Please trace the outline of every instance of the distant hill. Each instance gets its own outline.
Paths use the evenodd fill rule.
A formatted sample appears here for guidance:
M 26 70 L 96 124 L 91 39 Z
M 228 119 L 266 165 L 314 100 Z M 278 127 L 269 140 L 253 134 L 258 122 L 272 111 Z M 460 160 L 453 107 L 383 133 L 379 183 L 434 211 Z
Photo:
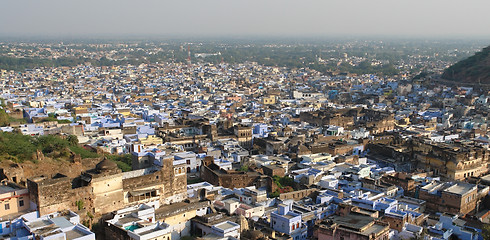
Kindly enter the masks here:
M 453 65 L 445 70 L 442 76 L 443 79 L 454 81 L 461 83 L 476 84 L 480 83 L 483 84 L 490 84 L 490 46 L 485 48 L 481 51 L 472 56 Z

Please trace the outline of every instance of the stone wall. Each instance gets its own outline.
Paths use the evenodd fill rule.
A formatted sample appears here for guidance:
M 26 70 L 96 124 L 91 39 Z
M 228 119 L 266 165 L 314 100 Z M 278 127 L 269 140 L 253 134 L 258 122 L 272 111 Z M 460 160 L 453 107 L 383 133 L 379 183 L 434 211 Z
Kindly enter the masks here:
M 43 215 L 62 210 L 68 210 L 77 211 L 79 210 L 76 203 L 78 201 L 83 201 L 83 209 L 88 209 L 91 211 L 93 207 L 92 201 L 93 197 L 92 191 L 90 187 L 83 187 L 72 189 L 71 179 L 64 177 L 51 179 L 44 178 L 29 179 L 27 183 L 31 200 L 37 207 L 41 215 Z
M 212 164 L 209 166 L 204 165 L 201 169 L 201 178 L 206 181 L 214 185 L 221 186 L 232 189 L 235 188 L 241 188 L 249 186 L 254 186 L 258 187 L 265 186 L 269 189 L 271 188 L 269 179 L 270 177 L 263 175 L 257 172 L 250 172 L 228 171 L 220 170 L 218 166 Z
M 85 173 L 79 178 L 73 179 L 62 175 L 58 175 L 53 178 L 41 177 L 35 177 L 28 180 L 27 183 L 29 189 L 31 201 L 37 206 L 42 215 L 53 212 L 67 209 L 75 211 L 78 211 L 77 201 L 82 202 L 83 208 L 93 214 L 104 214 L 121 208 L 130 203 L 125 200 L 125 195 L 130 191 L 145 189 L 151 189 L 160 190 L 160 202 L 164 204 L 181 201 L 187 197 L 187 183 L 186 174 L 175 175 L 173 163 L 170 161 L 165 161 L 162 169 L 149 174 L 130 178 L 122 179 L 123 173 Z M 78 185 L 77 182 L 83 182 Z
M 317 194 L 317 189 L 304 189 L 306 190 L 292 191 L 294 192 L 283 193 L 279 195 L 279 199 L 284 200 L 288 199 L 292 199 L 296 201 L 303 199 L 305 197 L 312 197 L 316 192 Z

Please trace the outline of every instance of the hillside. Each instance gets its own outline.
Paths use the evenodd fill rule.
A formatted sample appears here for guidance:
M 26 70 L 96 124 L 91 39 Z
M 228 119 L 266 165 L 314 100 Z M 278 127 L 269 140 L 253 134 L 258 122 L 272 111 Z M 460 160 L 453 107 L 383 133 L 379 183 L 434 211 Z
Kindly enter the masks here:
M 454 81 L 461 83 L 478 84 L 490 84 L 490 46 L 485 48 L 481 51 L 470 57 L 457 63 L 446 69 L 442 76 L 443 79 Z
M 0 132 L 0 169 L 3 162 L 10 164 L 11 162 L 23 165 L 35 166 L 39 164 L 53 166 L 70 165 L 70 163 L 83 163 L 85 159 L 90 162 L 94 161 L 96 162 L 100 161 L 101 155 L 86 149 L 78 144 L 78 140 L 76 136 L 71 135 L 66 137 L 49 135 L 39 136 L 30 136 L 17 133 Z M 106 156 L 117 164 L 120 169 L 124 171 L 131 171 L 131 155 L 111 155 L 107 154 Z

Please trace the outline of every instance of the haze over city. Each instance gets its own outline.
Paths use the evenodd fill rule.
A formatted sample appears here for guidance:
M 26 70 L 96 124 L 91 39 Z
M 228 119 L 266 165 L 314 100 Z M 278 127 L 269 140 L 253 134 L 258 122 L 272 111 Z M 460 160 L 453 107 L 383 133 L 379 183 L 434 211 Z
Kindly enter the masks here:
M 11 240 L 415 240 L 490 240 L 490 0 L 261 0 L 85 0 L 0 0 L 0 239 Z
M 233 36 L 376 36 L 407 37 L 448 37 L 465 38 L 490 36 L 490 21 L 488 13 L 490 2 L 485 0 L 462 1 L 458 0 L 414 0 L 410 1 L 376 0 L 353 0 L 349 1 L 339 0 L 320 1 L 316 0 L 295 1 L 287 0 L 271 0 L 265 1 L 253 0 L 241 1 L 219 0 L 200 0 L 170 1 L 148 0 L 142 1 L 116 0 L 100 1 L 96 0 L 80 1 L 49 0 L 41 1 L 33 1 L 3 0 L 0 4 L 2 11 L 0 18 L 0 37 L 25 36 L 75 37 L 112 36 Z

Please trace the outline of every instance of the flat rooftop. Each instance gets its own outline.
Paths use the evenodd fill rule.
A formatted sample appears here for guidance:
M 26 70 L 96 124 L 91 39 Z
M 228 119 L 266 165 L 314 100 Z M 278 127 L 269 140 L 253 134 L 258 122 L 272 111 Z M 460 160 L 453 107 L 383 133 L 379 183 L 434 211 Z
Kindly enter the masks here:
M 362 233 L 363 235 L 368 236 L 374 233 L 375 233 L 375 234 L 380 232 L 389 226 L 377 225 L 379 224 L 375 224 L 373 225 L 368 228 L 363 232 Z
M 445 189 L 444 192 L 447 192 L 459 195 L 464 195 L 467 193 L 468 193 L 475 188 L 476 188 L 476 185 L 474 185 L 463 183 L 457 183 Z
M 187 211 L 196 210 L 204 207 L 208 207 L 209 203 L 207 202 L 195 202 L 191 203 L 181 202 L 176 202 L 178 203 L 174 203 L 167 205 L 161 206 L 161 207 L 155 210 L 155 213 L 156 219 L 161 219 L 167 217 L 176 215 Z
M 67 240 L 76 239 L 86 236 L 87 234 L 84 233 L 75 228 L 69 231 L 65 232 L 66 236 L 66 238 Z
M 422 189 L 427 190 L 427 191 L 432 193 L 432 192 L 440 190 L 445 184 L 443 183 L 432 182 L 426 185 L 427 186 L 422 187 Z
M 354 229 L 358 231 L 360 231 L 360 230 L 375 220 L 371 217 L 359 214 L 350 214 L 345 216 L 334 216 L 332 217 L 333 221 L 343 227 L 349 228 L 350 229 Z
M 223 200 L 222 201 L 222 202 L 227 203 L 233 203 L 238 202 L 240 201 L 236 198 L 231 198 Z
M 489 174 L 487 175 L 486 175 L 482 177 L 481 176 L 482 181 L 490 182 L 490 174 Z
M 7 185 L 0 185 L 0 194 L 2 194 L 12 192 L 23 189 L 18 187 L 17 187 L 11 184 Z
M 124 226 L 126 224 L 134 222 L 137 222 L 141 220 L 140 218 L 134 217 L 130 215 L 127 216 L 120 219 L 116 222 L 116 225 Z
M 74 225 L 70 222 L 64 217 L 57 217 L 50 220 L 57 226 L 63 229 L 69 227 L 73 226 Z
M 34 229 L 42 227 L 48 226 L 54 223 L 49 220 L 37 220 L 39 221 L 35 221 L 28 223 L 28 226 L 32 229 Z
M 237 227 L 237 224 L 232 224 L 232 223 L 228 221 L 226 222 L 220 223 L 214 226 L 217 228 L 221 229 L 225 231 L 228 229 L 231 229 Z
M 159 227 L 156 227 L 143 231 L 135 233 L 138 234 L 140 236 L 142 236 L 153 233 L 157 231 L 163 230 L 164 228 Z M 169 229 L 169 232 L 163 233 L 166 234 L 170 232 L 170 231 Z

